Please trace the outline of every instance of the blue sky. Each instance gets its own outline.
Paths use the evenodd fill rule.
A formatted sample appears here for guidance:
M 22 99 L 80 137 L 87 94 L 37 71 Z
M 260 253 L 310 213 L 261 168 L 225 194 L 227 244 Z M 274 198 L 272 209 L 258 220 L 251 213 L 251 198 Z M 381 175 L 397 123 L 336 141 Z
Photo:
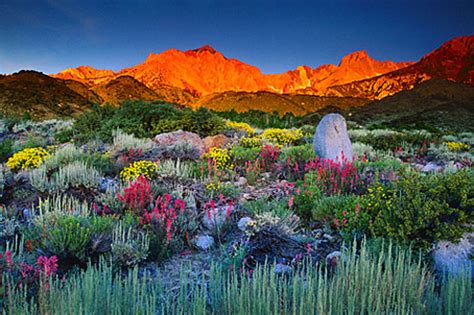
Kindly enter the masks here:
M 344 1 L 340 0 L 314 1 L 283 0 L 223 1 L 213 0 L 137 1 L 90 1 L 39 0 L 33 1 L 0 0 L 0 73 L 11 73 L 23 69 L 33 69 L 48 73 L 55 73 L 63 69 L 84 64 L 98 68 L 116 70 L 142 62 L 150 52 L 160 52 L 169 48 L 190 49 L 209 44 L 228 57 L 235 58 L 259 67 L 264 73 L 279 73 L 304 64 L 313 67 L 328 63 L 337 64 L 343 56 L 353 51 L 364 49 L 373 57 L 381 60 L 414 61 L 453 37 L 474 34 L 474 1 L 382 1 Z

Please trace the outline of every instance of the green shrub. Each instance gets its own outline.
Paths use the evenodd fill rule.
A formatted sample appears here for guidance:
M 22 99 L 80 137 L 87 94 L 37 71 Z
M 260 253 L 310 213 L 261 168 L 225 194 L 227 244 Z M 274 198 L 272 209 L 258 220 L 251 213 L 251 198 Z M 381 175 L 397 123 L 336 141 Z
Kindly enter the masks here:
M 10 156 L 12 154 L 13 142 L 11 139 L 5 139 L 0 142 L 0 163 L 2 163 L 6 161 Z
M 440 240 L 447 240 L 456 241 L 469 228 L 467 224 L 474 221 L 474 175 L 471 170 L 462 170 L 451 174 L 422 174 L 412 171 L 403 172 L 400 179 L 387 185 L 376 184 L 371 187 L 366 195 L 368 211 L 373 218 L 373 223 L 369 228 L 374 235 L 392 238 L 402 242 L 414 242 L 418 247 L 429 248 L 433 242 Z
M 231 150 L 231 155 L 233 158 L 234 163 L 238 165 L 243 165 L 248 161 L 253 161 L 256 159 L 260 152 L 260 147 L 251 148 L 247 148 L 240 146 L 234 146 Z
M 188 108 L 179 109 L 176 106 L 157 101 L 157 102 L 132 101 L 123 103 L 119 108 L 113 108 L 109 106 L 94 107 L 93 111 L 85 113 L 76 120 L 73 127 L 76 140 L 83 143 L 97 138 L 107 142 L 113 141 L 113 131 L 119 129 L 128 134 L 132 134 L 139 138 L 152 137 L 159 133 L 181 130 L 193 132 L 197 133 L 201 136 L 215 135 L 223 131 L 224 125 L 223 119 L 203 108 L 194 111 Z
M 254 200 L 245 202 L 242 206 L 245 209 L 249 211 L 255 215 L 261 215 L 269 212 L 276 216 L 280 218 L 284 218 L 290 216 L 292 213 L 288 206 L 288 199 L 280 200 L 275 199 L 269 200 L 265 198 L 261 198 Z
M 51 212 L 38 217 L 35 221 L 34 226 L 29 228 L 31 230 L 25 231 L 25 235 L 29 235 L 29 239 L 36 243 L 38 248 L 49 255 L 55 255 L 61 258 L 73 257 L 80 260 L 85 261 L 87 257 L 87 249 L 92 239 L 93 231 L 89 225 L 89 221 L 84 217 L 55 212 Z
M 74 135 L 74 130 L 71 128 L 66 128 L 68 129 L 61 130 L 55 133 L 54 136 L 55 142 L 60 144 L 69 142 L 73 139 Z
M 302 190 L 294 195 L 292 210 L 302 219 L 304 223 L 310 223 L 312 219 L 313 215 L 313 210 L 317 207 L 320 198 L 322 194 L 320 189 L 316 186 L 311 185 L 302 188 Z
M 315 158 L 315 155 L 312 144 L 307 144 L 303 145 L 286 147 L 281 150 L 281 153 L 279 158 L 280 160 L 286 162 L 289 158 L 291 162 L 293 162 L 304 163 L 305 162 Z

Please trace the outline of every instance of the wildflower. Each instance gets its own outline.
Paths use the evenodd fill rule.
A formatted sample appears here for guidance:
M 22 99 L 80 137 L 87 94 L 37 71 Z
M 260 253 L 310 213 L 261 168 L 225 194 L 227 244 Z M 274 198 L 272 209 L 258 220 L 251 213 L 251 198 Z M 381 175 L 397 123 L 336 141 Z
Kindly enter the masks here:
M 25 243 L 25 248 L 27 252 L 31 252 L 32 250 L 32 244 L 31 240 L 27 240 Z
M 291 196 L 288 202 L 289 209 L 290 208 L 293 206 L 294 200 L 294 196 Z
M 27 276 L 33 272 L 34 268 L 34 267 L 25 262 L 21 262 L 20 265 L 20 273 L 22 277 L 22 278 L 26 278 Z
M 242 131 L 246 132 L 250 135 L 254 134 L 255 132 L 255 131 L 248 123 L 240 122 L 226 121 L 225 124 L 225 126 L 231 129 L 233 129 L 237 131 Z
M 153 197 L 150 185 L 145 176 L 140 176 L 134 181 L 129 183 L 128 187 L 124 189 L 124 194 L 117 194 L 118 199 L 126 204 L 129 209 L 140 213 L 144 211 L 153 201 Z
M 131 164 L 120 172 L 120 177 L 122 181 L 129 182 L 134 180 L 141 176 L 143 176 L 148 179 L 152 179 L 157 176 L 158 166 L 156 162 L 141 160 Z
M 58 260 L 56 256 L 52 256 L 49 258 L 45 256 L 42 256 L 38 257 L 37 262 L 38 267 L 37 271 L 43 274 L 48 277 L 55 273 L 56 273 L 58 265 L 57 264 Z
M 262 138 L 264 138 L 272 142 L 283 145 L 293 144 L 303 137 L 303 132 L 299 129 L 293 129 L 293 130 L 274 128 L 270 128 L 265 130 L 262 134 Z
M 7 250 L 5 253 L 5 260 L 7 264 L 7 265 L 10 269 L 13 265 L 13 261 L 11 255 L 11 251 Z
M 204 158 L 208 159 L 208 165 L 212 163 L 216 168 L 220 170 L 225 169 L 232 169 L 233 167 L 232 161 L 231 159 L 230 152 L 228 149 L 216 148 L 211 148 L 209 152 L 203 155 L 203 159 Z
M 27 148 L 20 151 L 14 154 L 10 157 L 6 163 L 7 166 L 14 170 L 22 169 L 26 169 L 37 168 L 41 164 L 47 159 L 49 155 L 47 151 L 40 147 L 38 148 Z

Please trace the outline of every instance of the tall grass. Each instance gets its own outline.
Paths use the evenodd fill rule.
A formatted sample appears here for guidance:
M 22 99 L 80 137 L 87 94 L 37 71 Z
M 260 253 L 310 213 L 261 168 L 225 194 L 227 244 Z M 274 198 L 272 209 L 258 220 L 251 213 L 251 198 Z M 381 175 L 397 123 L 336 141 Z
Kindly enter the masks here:
M 159 280 L 140 277 L 136 267 L 125 276 L 114 275 L 108 264 L 102 263 L 98 266 L 91 266 L 85 271 L 72 276 L 63 283 L 58 280 L 52 282 L 41 303 L 26 300 L 23 294 L 12 295 L 7 302 L 10 314 L 214 314 L 473 314 L 473 287 L 469 273 L 437 280 L 418 258 L 412 256 L 410 252 L 387 244 L 382 251 L 374 254 L 364 244 L 359 252 L 355 246 L 346 252 L 337 269 L 331 273 L 322 267 L 304 267 L 289 275 L 277 275 L 270 265 L 259 266 L 252 272 L 225 271 L 218 263 L 213 265 L 208 277 L 202 277 L 200 281 L 190 279 L 186 272 L 181 273 L 180 286 L 173 288 L 163 284 Z

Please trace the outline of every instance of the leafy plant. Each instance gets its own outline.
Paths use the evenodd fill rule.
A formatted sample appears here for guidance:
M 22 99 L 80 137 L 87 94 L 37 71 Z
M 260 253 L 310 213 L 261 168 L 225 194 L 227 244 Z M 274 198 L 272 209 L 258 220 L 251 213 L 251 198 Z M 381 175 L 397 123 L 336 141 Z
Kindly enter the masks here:
M 449 240 L 456 241 L 469 227 L 465 224 L 474 220 L 474 176 L 471 170 L 462 170 L 455 173 L 443 175 L 435 174 L 422 175 L 412 171 L 403 173 L 400 179 L 388 185 L 375 184 L 370 188 L 366 196 L 368 213 L 373 217 L 373 223 L 369 228 L 374 235 L 392 238 L 402 242 L 414 242 L 418 247 L 429 248 L 433 242 L 440 240 Z
M 114 263 L 121 267 L 133 267 L 147 258 L 149 246 L 149 238 L 145 233 L 136 231 L 131 228 L 125 228 L 122 224 L 118 224 L 113 233 L 111 248 Z

